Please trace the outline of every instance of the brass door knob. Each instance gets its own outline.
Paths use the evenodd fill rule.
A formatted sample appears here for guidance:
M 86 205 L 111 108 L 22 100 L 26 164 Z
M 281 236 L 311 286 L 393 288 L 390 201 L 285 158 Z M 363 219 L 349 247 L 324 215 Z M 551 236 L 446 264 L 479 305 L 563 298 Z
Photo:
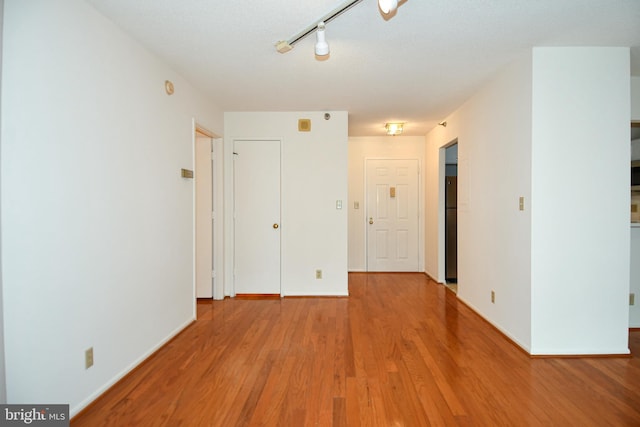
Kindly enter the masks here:
M 279 227 L 280 226 L 276 223 L 274 223 L 273 226 L 274 229 L 278 229 Z
M 369 220 L 369 224 L 373 224 L 374 222 L 372 217 L 370 217 Z

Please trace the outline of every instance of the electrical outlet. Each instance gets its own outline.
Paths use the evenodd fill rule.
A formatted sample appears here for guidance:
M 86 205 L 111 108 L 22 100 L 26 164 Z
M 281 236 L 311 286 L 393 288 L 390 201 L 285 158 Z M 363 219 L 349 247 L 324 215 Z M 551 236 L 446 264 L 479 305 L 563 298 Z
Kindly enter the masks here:
M 491 303 L 495 303 L 495 291 L 492 290 L 491 293 Z
M 87 369 L 94 365 L 94 361 L 93 346 L 85 351 L 85 369 Z
M 315 273 L 316 280 L 317 279 L 322 279 L 322 271 L 321 269 L 317 269 Z
M 631 306 L 635 305 L 635 293 L 630 293 L 629 296 L 629 305 Z
M 519 209 L 520 211 L 524 211 L 524 206 L 525 200 L 524 202 L 524 197 L 520 196 L 522 197 L 519 197 Z

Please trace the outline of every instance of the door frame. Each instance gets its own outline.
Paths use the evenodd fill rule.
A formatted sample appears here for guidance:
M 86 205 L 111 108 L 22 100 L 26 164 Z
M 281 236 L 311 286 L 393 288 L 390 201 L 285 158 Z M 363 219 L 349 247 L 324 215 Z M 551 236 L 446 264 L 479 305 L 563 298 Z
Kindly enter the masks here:
M 371 160 L 413 160 L 417 161 L 418 171 L 417 181 L 418 187 L 418 240 L 418 272 L 425 272 L 424 248 L 425 244 L 424 231 L 424 221 L 425 215 L 424 199 L 424 178 L 422 172 L 422 160 L 418 157 L 403 156 L 401 157 L 383 157 L 371 156 L 364 158 L 364 167 L 363 172 L 364 186 L 363 184 L 364 192 L 363 198 L 364 202 L 364 212 L 365 212 L 363 224 L 364 232 L 364 241 L 365 271 L 369 272 L 369 246 L 368 217 L 365 215 L 369 212 L 368 199 L 368 162 Z
M 196 118 L 192 118 L 192 162 L 195 170 L 196 158 L 196 147 L 198 135 L 211 139 L 211 150 L 212 178 L 213 182 L 211 198 L 212 214 L 212 223 L 211 245 L 213 254 L 212 259 L 212 299 L 224 299 L 223 279 L 224 275 L 223 252 L 224 248 L 223 235 L 224 231 L 223 214 L 223 159 L 222 155 L 223 139 L 199 123 Z M 196 214 L 196 184 L 193 180 L 193 237 L 193 286 L 194 318 L 196 313 L 197 292 L 196 281 L 196 235 L 197 231 Z
M 215 171 L 213 151 L 213 137 L 208 133 L 196 128 L 194 150 L 195 214 L 195 266 L 196 298 L 201 299 L 213 298 L 213 290 L 215 279 L 214 247 L 215 233 L 214 227 L 215 221 L 212 214 L 214 211 L 214 193 Z
M 438 171 L 438 205 L 437 209 L 438 215 L 438 276 L 436 280 L 442 284 L 446 283 L 445 260 L 445 245 L 446 209 L 445 198 L 446 190 L 445 186 L 446 170 L 446 149 L 459 143 L 457 137 L 439 148 Z M 458 176 L 460 171 L 460 157 L 458 154 Z M 461 206 L 459 200 L 457 210 L 459 215 Z M 458 180 L 458 191 L 460 187 L 460 180 Z M 457 198 L 460 200 L 459 193 Z M 458 145 L 458 151 L 460 146 Z M 458 252 L 459 255 L 459 247 Z

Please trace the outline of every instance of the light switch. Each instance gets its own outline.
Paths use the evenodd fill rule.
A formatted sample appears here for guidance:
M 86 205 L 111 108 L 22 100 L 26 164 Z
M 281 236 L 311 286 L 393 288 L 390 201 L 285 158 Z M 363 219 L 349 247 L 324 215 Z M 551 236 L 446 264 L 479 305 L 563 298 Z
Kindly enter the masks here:
M 519 209 L 520 211 L 524 211 L 524 197 L 521 196 L 519 199 Z
M 342 200 L 337 200 L 336 203 L 336 209 L 338 210 L 342 209 Z
M 354 203 L 354 209 L 359 209 L 359 203 L 360 202 L 356 201 Z

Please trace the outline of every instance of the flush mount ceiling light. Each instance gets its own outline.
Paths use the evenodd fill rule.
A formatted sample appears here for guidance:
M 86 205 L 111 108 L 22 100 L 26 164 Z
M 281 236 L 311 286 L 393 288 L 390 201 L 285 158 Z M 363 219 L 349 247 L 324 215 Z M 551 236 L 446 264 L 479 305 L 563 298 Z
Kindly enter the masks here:
M 391 122 L 385 124 L 385 128 L 387 133 L 387 135 L 395 136 L 401 134 L 403 131 L 403 127 L 404 123 L 402 122 Z
M 315 48 L 317 56 L 326 56 L 329 52 L 329 48 L 324 36 L 324 29 L 326 24 L 362 1 L 363 0 L 351 0 L 344 3 L 340 6 L 327 14 L 295 35 L 286 40 L 279 41 L 275 44 L 276 50 L 280 53 L 285 53 L 292 50 L 295 44 L 315 31 L 317 32 L 317 40 Z M 324 52 L 326 49 L 326 53 L 317 53 L 320 52 Z M 320 24 L 322 24 L 322 29 L 320 28 Z

